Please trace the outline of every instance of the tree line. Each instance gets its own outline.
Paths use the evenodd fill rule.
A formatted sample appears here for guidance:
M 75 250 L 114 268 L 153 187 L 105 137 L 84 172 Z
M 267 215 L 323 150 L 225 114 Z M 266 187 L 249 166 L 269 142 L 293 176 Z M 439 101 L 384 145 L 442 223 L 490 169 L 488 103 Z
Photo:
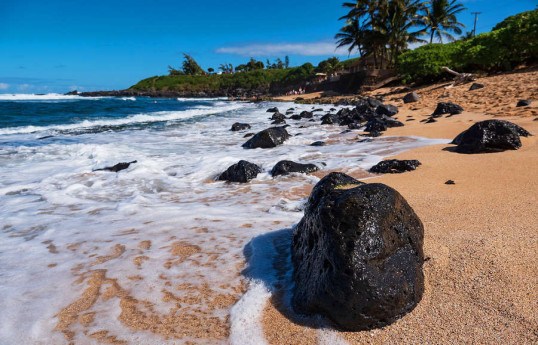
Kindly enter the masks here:
M 272 62 L 268 59 L 266 59 L 266 64 L 251 57 L 247 63 L 241 64 L 235 67 L 230 63 L 220 64 L 218 68 L 221 72 L 226 74 L 229 73 L 258 70 L 259 69 L 285 69 L 289 68 L 290 64 L 289 56 L 285 56 L 284 60 L 277 58 Z M 168 65 L 169 75 L 198 75 L 213 74 L 216 70 L 213 68 L 208 68 L 207 72 L 203 70 L 193 57 L 187 53 L 183 53 L 184 58 L 180 70 Z
M 219 69 L 225 74 L 254 71 L 263 69 L 276 70 L 286 69 L 290 68 L 290 60 L 288 56 L 285 56 L 284 60 L 278 58 L 271 62 L 268 58 L 265 65 L 262 61 L 251 58 L 247 63 L 239 65 L 235 67 L 230 63 L 220 64 Z M 216 71 L 212 68 L 208 68 L 207 72 L 203 70 L 193 57 L 187 53 L 183 53 L 184 58 L 180 70 L 168 65 L 169 75 L 173 76 L 182 75 L 201 75 L 212 74 Z M 322 73 L 331 74 L 343 69 L 343 65 L 337 57 L 331 57 L 320 62 L 316 68 L 312 67 L 313 71 Z

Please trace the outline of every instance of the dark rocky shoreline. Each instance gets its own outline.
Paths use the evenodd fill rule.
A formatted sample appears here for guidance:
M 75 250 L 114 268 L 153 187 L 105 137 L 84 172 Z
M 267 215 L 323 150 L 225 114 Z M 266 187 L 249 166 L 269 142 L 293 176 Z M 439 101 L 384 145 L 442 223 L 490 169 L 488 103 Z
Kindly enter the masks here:
M 180 97 L 191 98 L 214 97 L 228 97 L 227 93 L 220 91 L 214 91 L 216 92 L 209 91 L 191 92 L 173 91 L 151 90 L 122 90 L 102 91 L 80 92 L 76 90 L 66 93 L 66 95 L 76 95 L 84 97 L 141 97 L 164 98 L 175 98 Z

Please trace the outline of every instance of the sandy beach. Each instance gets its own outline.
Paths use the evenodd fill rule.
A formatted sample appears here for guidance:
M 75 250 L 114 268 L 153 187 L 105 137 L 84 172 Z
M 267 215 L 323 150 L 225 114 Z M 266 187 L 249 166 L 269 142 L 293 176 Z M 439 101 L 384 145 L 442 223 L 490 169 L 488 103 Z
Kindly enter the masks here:
M 455 145 L 435 145 L 409 151 L 391 158 L 404 159 L 418 159 L 422 164 L 416 171 L 400 174 L 384 175 L 366 181 L 384 183 L 398 190 L 407 200 L 424 223 L 425 231 L 424 249 L 426 260 L 424 267 L 426 286 L 424 297 L 415 310 L 390 326 L 370 331 L 337 333 L 337 339 L 344 339 L 350 343 L 372 344 L 535 344 L 538 340 L 537 289 L 538 217 L 536 213 L 538 184 L 538 121 L 536 103 L 526 108 L 515 108 L 518 99 L 538 99 L 538 72 L 526 72 L 482 78 L 476 81 L 485 85 L 483 89 L 468 91 L 470 83 L 446 89 L 440 84 L 416 90 L 422 100 L 404 105 L 400 98 L 406 93 L 393 93 L 384 99 L 400 108 L 396 117 L 406 126 L 389 129 L 385 135 L 409 135 L 451 139 L 474 123 L 495 117 L 513 122 L 525 128 L 535 136 L 522 139 L 523 146 L 520 150 L 497 153 L 468 155 L 456 153 L 449 149 Z M 265 307 L 263 319 L 265 335 L 270 344 L 335 343 L 322 337 L 316 329 L 298 325 L 297 320 L 291 320 L 280 311 L 278 298 Z M 451 101 L 465 108 L 464 114 L 440 118 L 438 122 L 429 124 L 419 122 L 431 114 L 439 101 Z M 391 89 L 382 89 L 372 94 L 386 94 Z M 444 184 L 448 180 L 455 180 L 455 185 Z M 442 94 L 450 96 L 439 99 Z

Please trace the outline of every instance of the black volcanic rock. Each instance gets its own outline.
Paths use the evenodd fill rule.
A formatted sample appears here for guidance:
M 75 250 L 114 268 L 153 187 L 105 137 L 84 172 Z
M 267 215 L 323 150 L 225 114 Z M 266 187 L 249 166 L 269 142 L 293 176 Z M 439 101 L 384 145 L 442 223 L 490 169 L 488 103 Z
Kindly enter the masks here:
M 312 143 L 311 142 L 310 146 L 323 146 L 326 144 L 322 141 L 316 141 Z
M 134 161 L 128 162 L 122 162 L 117 164 L 113 166 L 103 168 L 94 170 L 95 171 L 104 171 L 119 172 L 119 171 L 127 169 L 131 164 L 137 163 L 137 161 L 135 159 Z
M 478 89 L 484 88 L 484 85 L 482 84 L 477 83 L 473 83 L 470 87 L 469 91 L 470 91 Z
M 310 212 L 316 208 L 320 201 L 334 189 L 339 186 L 359 185 L 363 185 L 364 183 L 360 181 L 355 179 L 348 175 L 340 172 L 332 172 L 327 175 L 320 180 L 314 187 L 308 199 L 306 206 L 306 210 Z
M 291 116 L 290 115 L 290 119 L 295 120 L 297 121 L 302 119 L 302 117 L 300 115 L 296 114 Z
M 365 131 L 368 132 L 378 132 L 385 131 L 387 128 L 398 127 L 404 126 L 405 125 L 401 122 L 384 115 L 383 116 L 374 118 L 365 125 Z
M 231 131 L 239 131 L 247 129 L 249 129 L 252 127 L 249 124 L 245 123 L 239 123 L 237 122 L 233 124 L 231 128 Z
M 371 97 L 369 97 L 364 100 L 370 107 L 371 107 L 375 109 L 377 107 L 382 104 L 383 104 L 383 101 L 379 99 Z
M 404 103 L 411 103 L 419 101 L 419 97 L 417 93 L 415 92 L 411 92 L 404 96 L 403 99 Z
M 460 114 L 463 112 L 463 108 L 460 106 L 456 104 L 448 102 L 439 102 L 433 114 L 431 115 L 434 117 L 439 117 L 444 114 L 448 114 L 453 115 Z
M 516 106 L 517 107 L 521 107 L 528 106 L 532 103 L 531 102 L 530 100 L 519 100 Z
M 385 122 L 378 119 L 374 119 L 370 121 L 365 125 L 365 131 L 368 132 L 380 132 L 385 131 L 387 130 L 387 126 Z
M 321 117 L 322 122 L 320 123 L 323 125 L 328 125 L 338 123 L 339 119 L 338 115 L 336 114 L 327 114 Z
M 327 182 L 325 177 L 316 185 L 308 201 L 304 217 L 294 230 L 291 253 L 294 267 L 293 278 L 294 284 L 292 302 L 293 309 L 299 314 L 321 314 L 329 318 L 341 329 L 349 331 L 359 331 L 387 325 L 411 311 L 421 299 L 424 289 L 424 279 L 422 268 L 424 260 L 423 247 L 424 228 L 420 220 L 405 200 L 397 191 L 383 184 L 368 184 L 349 189 L 334 188 L 347 182 Z
M 498 152 L 506 150 L 516 150 L 521 147 L 520 136 L 529 137 L 530 133 L 521 127 L 513 123 L 502 120 L 486 120 L 474 124 L 468 129 L 457 136 L 451 143 L 457 144 L 456 151 L 460 153 L 479 153 Z
M 285 120 L 286 118 L 286 116 L 281 113 L 277 111 L 271 116 L 271 120 Z
M 277 146 L 281 144 L 290 137 L 285 128 L 281 127 L 272 127 L 256 133 L 252 138 L 242 145 L 243 147 L 248 149 L 259 148 L 272 148 Z
M 414 170 L 421 164 L 418 160 L 399 160 L 394 159 L 382 161 L 372 167 L 369 171 L 375 173 L 401 173 Z
M 272 169 L 271 174 L 273 177 L 281 175 L 287 175 L 291 173 L 308 173 L 313 172 L 319 170 L 317 166 L 313 164 L 302 164 L 287 160 L 283 160 L 278 162 Z
M 226 171 L 219 175 L 218 180 L 222 180 L 230 182 L 236 182 L 245 183 L 256 177 L 261 171 L 260 167 L 254 164 L 244 160 L 242 160 L 237 163 L 229 167 Z
M 396 106 L 388 104 L 381 104 L 383 105 L 379 105 L 376 109 L 376 114 L 379 115 L 393 116 L 398 113 L 398 109 Z
M 312 118 L 313 116 L 313 112 L 306 111 L 302 111 L 300 114 L 300 117 L 303 118 Z M 318 111 L 318 109 L 317 109 L 313 111 Z M 319 110 L 321 110 L 320 108 Z
M 267 109 L 266 113 L 267 112 L 272 113 L 278 113 L 279 111 L 280 110 L 276 107 L 271 108 Z

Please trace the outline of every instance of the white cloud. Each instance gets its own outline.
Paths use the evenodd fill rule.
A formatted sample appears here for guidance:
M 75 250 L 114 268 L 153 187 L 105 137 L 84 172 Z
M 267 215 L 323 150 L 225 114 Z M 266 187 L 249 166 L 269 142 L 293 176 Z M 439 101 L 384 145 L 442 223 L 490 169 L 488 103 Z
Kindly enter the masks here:
M 5 83 L 0 83 L 0 90 L 6 90 L 9 86 L 9 84 Z
M 221 47 L 216 49 L 216 53 L 230 54 L 234 54 L 242 56 L 278 56 L 287 54 L 294 55 L 312 56 L 331 55 L 348 55 L 348 52 L 346 48 L 336 48 L 336 44 L 334 42 L 326 41 L 320 41 L 318 42 L 288 43 L 266 44 L 254 44 L 242 46 Z

